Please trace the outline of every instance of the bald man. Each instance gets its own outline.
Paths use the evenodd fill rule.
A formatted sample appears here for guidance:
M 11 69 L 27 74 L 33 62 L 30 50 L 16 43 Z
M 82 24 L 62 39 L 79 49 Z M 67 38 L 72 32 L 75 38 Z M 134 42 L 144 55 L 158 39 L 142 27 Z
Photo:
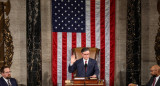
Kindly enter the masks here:
M 156 65 L 152 66 L 150 69 L 150 73 L 152 76 L 150 80 L 149 81 L 145 86 L 160 86 L 160 66 Z M 130 83 L 132 84 L 127 85 L 130 86 L 141 86 L 136 84 Z

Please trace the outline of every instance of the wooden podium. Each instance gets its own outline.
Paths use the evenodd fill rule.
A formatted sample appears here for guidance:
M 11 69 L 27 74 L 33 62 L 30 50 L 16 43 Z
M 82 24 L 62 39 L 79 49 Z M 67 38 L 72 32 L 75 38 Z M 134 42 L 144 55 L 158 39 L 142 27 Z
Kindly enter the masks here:
M 75 80 L 75 78 L 71 80 L 65 80 L 65 86 L 106 86 L 105 80 L 91 79 L 87 79 L 83 78 L 85 79 L 81 78 L 76 78 Z

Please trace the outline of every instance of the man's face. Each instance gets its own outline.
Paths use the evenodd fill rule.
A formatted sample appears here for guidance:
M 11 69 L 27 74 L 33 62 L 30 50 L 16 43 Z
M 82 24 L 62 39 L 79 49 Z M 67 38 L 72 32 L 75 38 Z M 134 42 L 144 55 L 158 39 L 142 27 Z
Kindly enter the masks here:
M 5 68 L 3 73 L 0 74 L 5 78 L 11 78 L 11 73 L 10 68 Z
M 157 76 L 158 72 L 158 70 L 157 70 L 153 67 L 151 67 L 150 70 L 150 74 L 153 76 Z
M 90 57 L 90 52 L 88 51 L 86 51 L 82 53 L 82 57 L 86 60 Z

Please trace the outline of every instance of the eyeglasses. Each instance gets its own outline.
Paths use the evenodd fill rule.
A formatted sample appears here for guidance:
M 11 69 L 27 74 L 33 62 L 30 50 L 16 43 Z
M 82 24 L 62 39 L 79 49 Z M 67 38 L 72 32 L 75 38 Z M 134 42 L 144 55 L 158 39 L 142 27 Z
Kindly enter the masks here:
M 10 71 L 8 72 L 3 72 L 8 74 L 12 72 Z

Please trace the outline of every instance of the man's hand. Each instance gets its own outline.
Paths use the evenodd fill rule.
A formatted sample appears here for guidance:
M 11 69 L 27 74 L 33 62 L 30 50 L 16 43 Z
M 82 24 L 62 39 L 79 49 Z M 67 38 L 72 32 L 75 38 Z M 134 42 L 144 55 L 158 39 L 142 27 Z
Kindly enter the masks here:
M 91 75 L 93 76 L 89 76 L 92 78 L 96 78 L 96 75 Z
M 137 84 L 130 83 L 128 86 L 137 86 Z
M 71 64 L 72 64 L 76 61 L 75 56 L 76 55 L 72 55 L 71 58 Z

